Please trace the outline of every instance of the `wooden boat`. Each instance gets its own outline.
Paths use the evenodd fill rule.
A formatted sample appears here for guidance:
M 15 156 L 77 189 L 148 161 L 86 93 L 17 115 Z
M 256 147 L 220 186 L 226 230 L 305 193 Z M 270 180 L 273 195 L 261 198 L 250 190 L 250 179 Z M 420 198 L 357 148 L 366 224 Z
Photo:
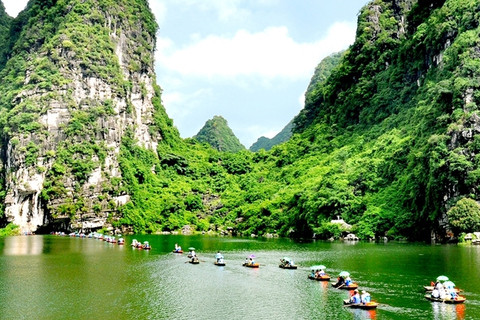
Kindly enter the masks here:
M 219 266 L 225 266 L 226 265 L 225 262 L 219 262 L 215 261 L 214 264 L 214 265 Z
M 434 290 L 434 286 L 424 286 L 425 291 L 428 292 L 432 292 Z M 454 288 L 456 293 L 458 294 L 458 293 L 463 290 L 456 288 Z
M 349 299 L 345 299 L 347 300 L 343 300 L 344 304 L 345 307 L 356 308 L 367 310 L 376 309 L 378 305 L 378 303 L 371 301 L 373 302 L 368 302 L 364 304 L 362 303 L 351 303 Z
M 308 278 L 312 280 L 321 281 L 329 281 L 331 279 L 329 275 L 325 275 L 317 277 L 309 275 Z
M 297 266 L 295 265 L 288 265 L 280 264 L 279 267 L 285 269 L 297 269 Z
M 466 300 L 467 299 L 463 296 L 458 296 L 454 299 L 449 298 L 445 299 L 437 298 L 432 297 L 431 294 L 426 294 L 424 297 L 428 300 L 432 301 L 433 302 L 440 302 L 448 304 L 460 304 L 465 302 Z
M 358 289 L 358 284 L 354 283 L 353 283 L 348 286 L 344 285 L 346 284 L 336 286 L 336 284 L 332 284 L 333 287 L 338 289 L 349 290 L 353 290 Z
M 176 251 L 175 249 L 171 251 L 173 251 L 173 253 L 177 253 L 182 254 L 183 252 L 183 250 Z
M 259 266 L 259 263 L 243 263 L 242 266 L 246 267 L 255 268 L 259 268 L 260 264 Z

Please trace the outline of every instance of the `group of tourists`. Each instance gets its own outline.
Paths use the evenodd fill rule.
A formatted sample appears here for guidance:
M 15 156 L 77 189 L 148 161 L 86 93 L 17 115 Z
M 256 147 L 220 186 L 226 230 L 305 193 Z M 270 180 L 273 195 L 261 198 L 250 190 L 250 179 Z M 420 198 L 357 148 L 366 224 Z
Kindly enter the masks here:
M 146 241 L 142 244 L 141 242 L 136 240 L 137 239 L 133 239 L 131 245 L 133 248 L 149 250 L 151 249 L 151 246 L 148 241 Z
M 370 302 L 371 302 L 371 297 L 370 295 L 367 291 L 363 290 L 361 296 L 358 289 L 355 289 L 350 298 L 350 303 L 355 304 L 366 304 Z
M 337 282 L 332 285 L 337 288 L 340 288 L 344 286 L 348 287 L 354 284 L 353 283 L 353 282 L 349 275 L 341 275 L 337 278 Z
M 439 280 L 437 280 L 434 284 L 434 288 L 431 294 L 432 299 L 433 298 L 440 299 L 444 300 L 447 299 L 455 300 L 458 296 L 458 295 L 452 283 L 446 282 L 444 284 Z
M 280 262 L 281 266 L 286 267 L 290 267 L 295 266 L 295 265 L 294 261 L 288 258 L 283 258 L 279 260 L 281 261 Z
M 313 278 L 320 278 L 326 275 L 325 270 L 323 269 L 312 269 L 311 272 L 310 276 Z

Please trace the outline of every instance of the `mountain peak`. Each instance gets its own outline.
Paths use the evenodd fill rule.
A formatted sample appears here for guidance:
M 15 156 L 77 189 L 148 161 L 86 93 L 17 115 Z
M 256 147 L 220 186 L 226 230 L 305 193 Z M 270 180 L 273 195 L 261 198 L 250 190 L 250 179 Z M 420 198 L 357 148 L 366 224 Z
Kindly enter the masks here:
M 202 129 L 193 138 L 203 143 L 207 143 L 219 151 L 236 152 L 244 150 L 245 148 L 240 142 L 231 129 L 228 125 L 228 121 L 221 116 L 215 115 L 213 118 L 207 121 Z

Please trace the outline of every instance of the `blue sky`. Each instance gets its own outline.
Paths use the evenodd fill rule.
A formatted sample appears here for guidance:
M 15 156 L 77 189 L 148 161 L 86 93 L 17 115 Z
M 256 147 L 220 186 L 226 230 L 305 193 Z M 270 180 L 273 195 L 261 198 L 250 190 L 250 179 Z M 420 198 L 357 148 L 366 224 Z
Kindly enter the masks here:
M 274 137 L 303 107 L 303 95 L 317 64 L 328 55 L 346 48 L 353 43 L 358 12 L 368 0 L 150 0 L 150 5 L 157 18 L 160 28 L 157 42 L 156 65 L 157 81 L 163 89 L 163 101 L 168 114 L 184 138 L 193 136 L 199 131 L 206 121 L 216 115 L 223 115 L 236 135 L 247 148 L 261 136 Z M 26 5 L 27 0 L 3 0 L 8 13 L 13 16 Z

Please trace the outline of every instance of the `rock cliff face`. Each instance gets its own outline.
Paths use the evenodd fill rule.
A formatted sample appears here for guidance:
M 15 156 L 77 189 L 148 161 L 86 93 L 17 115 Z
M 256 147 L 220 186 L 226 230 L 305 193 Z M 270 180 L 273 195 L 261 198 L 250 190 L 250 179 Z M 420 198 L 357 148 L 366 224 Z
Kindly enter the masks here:
M 1 75 L 0 90 L 11 93 L 0 102 L 3 122 L 2 163 L 6 193 L 5 198 L 5 218 L 21 227 L 23 231 L 35 231 L 40 227 L 52 227 L 89 229 L 102 227 L 118 206 L 127 202 L 129 197 L 122 185 L 119 156 L 122 139 L 127 136 L 145 148 L 155 150 L 162 135 L 153 130 L 155 109 L 160 107 L 160 90 L 156 85 L 153 65 L 156 25 L 147 1 L 70 0 L 66 1 L 30 1 L 29 19 L 13 49 L 12 55 Z

